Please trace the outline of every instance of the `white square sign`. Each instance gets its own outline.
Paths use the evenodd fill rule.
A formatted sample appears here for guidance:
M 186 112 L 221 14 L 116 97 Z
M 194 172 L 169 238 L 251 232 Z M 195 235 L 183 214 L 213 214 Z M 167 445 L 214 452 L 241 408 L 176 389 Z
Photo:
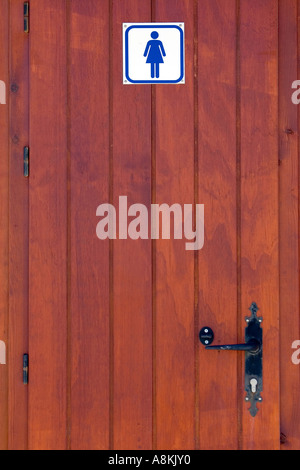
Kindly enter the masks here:
M 174 84 L 183 84 L 185 80 L 184 53 L 184 23 L 123 23 L 123 84 L 151 84 L 155 83 Z

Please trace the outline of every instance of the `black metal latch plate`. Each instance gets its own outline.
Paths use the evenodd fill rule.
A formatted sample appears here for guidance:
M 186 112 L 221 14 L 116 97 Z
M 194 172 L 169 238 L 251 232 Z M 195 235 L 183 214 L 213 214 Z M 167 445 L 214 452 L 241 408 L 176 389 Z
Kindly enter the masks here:
M 199 334 L 199 338 L 202 344 L 204 344 L 207 350 L 232 351 L 245 351 L 245 390 L 247 394 L 245 400 L 250 403 L 249 413 L 254 417 L 258 413 L 257 403 L 262 401 L 261 393 L 263 389 L 262 366 L 263 340 L 262 330 L 261 327 L 262 317 L 257 317 L 257 313 L 258 309 L 257 305 L 254 301 L 250 307 L 251 316 L 246 317 L 247 326 L 245 329 L 245 343 L 241 344 L 233 344 L 211 345 L 214 338 L 214 333 L 210 327 L 203 327 Z
M 245 390 L 247 393 L 245 400 L 250 402 L 249 413 L 254 417 L 257 413 L 257 403 L 262 401 L 261 393 L 263 389 L 262 370 L 262 357 L 263 349 L 262 351 L 263 339 L 261 325 L 262 317 L 257 317 L 257 311 L 259 310 L 255 302 L 251 306 L 249 309 L 251 313 L 251 317 L 246 317 L 247 326 L 245 329 L 245 341 L 248 342 L 252 339 L 258 340 L 261 345 L 259 351 L 255 353 L 256 354 L 246 351 L 245 354 Z

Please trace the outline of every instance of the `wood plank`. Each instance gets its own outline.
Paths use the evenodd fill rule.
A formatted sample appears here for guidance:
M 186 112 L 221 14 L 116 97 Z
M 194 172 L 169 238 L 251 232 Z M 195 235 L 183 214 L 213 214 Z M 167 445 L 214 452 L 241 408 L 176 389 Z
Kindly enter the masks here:
M 279 0 L 279 129 L 280 197 L 279 201 L 280 219 L 280 337 L 281 341 L 280 356 L 281 423 L 282 443 L 282 450 L 296 450 L 300 448 L 300 434 L 299 430 L 300 412 L 299 400 L 293 390 L 300 390 L 300 367 L 291 361 L 293 352 L 292 346 L 295 340 L 299 340 L 300 327 L 299 314 L 299 165 L 298 157 L 299 147 L 298 135 L 299 131 L 298 117 L 299 108 L 291 102 L 291 83 L 299 77 L 299 69 L 297 65 L 299 44 L 297 44 L 298 32 L 298 24 L 297 20 L 299 4 L 298 0 Z
M 0 112 L 0 145 L 2 157 L 0 161 L 0 313 L 0 341 L 4 341 L 7 350 L 8 330 L 8 232 L 8 171 L 9 167 L 8 154 L 9 150 L 8 145 L 9 123 L 9 117 L 7 100 L 7 87 L 9 83 L 8 61 L 9 49 L 9 35 L 8 31 L 9 23 L 9 15 L 8 0 L 1 3 L 0 28 L 0 71 L 1 89 Z M 0 431 L 0 450 L 6 450 L 8 446 L 8 367 L 4 364 L 0 364 L 0 420 L 1 424 Z
M 110 32 L 109 11 L 109 2 L 74 0 L 70 6 L 69 98 L 70 118 L 69 124 L 70 180 L 70 257 L 69 261 L 70 275 L 70 352 L 69 356 L 71 375 L 70 402 L 71 425 L 69 445 L 71 449 L 109 449 L 110 404 L 109 395 L 110 346 L 109 323 L 109 241 L 97 239 L 95 229 L 97 221 L 95 215 L 98 205 L 109 202 L 109 36 Z
M 152 445 L 152 337 L 151 240 L 133 240 L 128 238 L 113 241 L 113 309 L 113 388 L 113 440 L 112 444 L 114 449 L 151 449 Z M 112 201 L 117 210 L 119 206 L 119 196 L 128 196 L 128 207 L 135 203 L 143 204 L 149 209 L 151 202 L 151 91 L 150 86 L 122 85 L 122 23 L 131 22 L 146 22 L 151 20 L 151 1 L 119 0 L 113 2 L 112 17 L 113 24 L 111 57 L 112 63 L 112 117 L 113 147 L 112 162 L 113 190 Z
M 278 2 L 273 0 L 262 2 L 258 0 L 242 0 L 240 9 L 241 117 L 241 275 L 242 279 L 241 306 L 242 324 L 252 302 L 256 302 L 260 310 L 258 314 L 263 316 L 263 402 L 259 405 L 259 411 L 255 418 L 251 417 L 246 402 L 243 407 L 243 449 L 267 450 L 278 449 L 279 445 L 279 297 L 278 222 Z
M 28 211 L 28 179 L 23 176 L 23 148 L 29 144 L 29 36 L 23 33 L 23 1 L 18 0 L 10 3 L 10 81 L 11 85 L 10 102 L 10 164 L 9 187 L 9 203 L 10 207 L 9 224 L 10 235 L 9 244 L 9 289 L 10 293 L 9 304 L 9 423 L 9 448 L 17 450 L 27 449 L 27 437 L 28 415 L 27 411 L 28 397 L 28 387 L 22 383 L 22 358 L 24 353 L 28 353 L 28 232 L 29 228 Z
M 155 243 L 155 322 L 156 326 L 155 349 L 155 423 L 154 446 L 158 449 L 194 449 L 195 423 L 194 411 L 195 401 L 195 387 L 194 360 L 195 356 L 194 317 L 194 252 L 185 250 L 185 239 L 174 240 L 171 222 L 171 240 L 158 239 Z M 193 116 L 194 100 L 193 62 L 194 52 L 194 15 L 193 1 L 188 0 L 184 2 L 176 0 L 158 1 L 154 1 L 153 22 L 185 22 L 185 53 L 186 83 L 182 85 L 155 85 L 154 143 L 155 155 L 154 191 L 153 197 L 156 204 L 180 204 L 182 208 L 184 204 L 194 204 L 194 120 Z
M 237 313 L 238 309 L 237 296 L 238 281 L 237 250 L 237 205 L 238 201 L 237 174 L 237 146 L 236 113 L 237 109 L 236 94 L 237 81 L 236 70 L 236 36 L 237 32 L 235 0 L 212 0 L 208 2 L 199 2 L 198 9 L 198 182 L 198 201 L 205 204 L 205 246 L 199 254 L 198 279 L 199 299 L 198 298 L 199 329 L 205 326 L 211 327 L 215 335 L 214 344 L 230 344 L 238 342 L 237 329 Z M 239 396 L 238 353 L 232 352 L 206 351 L 201 344 L 199 351 L 199 431 L 198 443 L 201 449 L 218 450 L 236 450 L 239 445 L 238 436 Z
M 61 0 L 48 1 L 44 0 L 32 0 L 31 5 L 30 60 L 30 168 L 29 209 L 30 225 L 29 254 L 29 350 L 30 357 L 29 398 L 29 449 L 53 450 L 66 448 L 67 403 L 67 133 L 66 126 L 67 118 L 66 19 L 66 2 Z

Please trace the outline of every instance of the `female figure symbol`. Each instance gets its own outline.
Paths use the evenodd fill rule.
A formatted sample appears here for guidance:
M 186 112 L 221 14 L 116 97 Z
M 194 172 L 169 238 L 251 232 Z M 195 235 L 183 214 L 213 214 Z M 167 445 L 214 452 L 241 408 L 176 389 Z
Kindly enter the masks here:
M 159 78 L 159 64 L 164 63 L 163 59 L 166 55 L 163 45 L 161 41 L 157 39 L 159 35 L 156 31 L 152 31 L 151 36 L 152 40 L 149 40 L 146 46 L 145 52 L 144 53 L 144 57 L 147 57 L 146 63 L 151 63 L 151 78 Z

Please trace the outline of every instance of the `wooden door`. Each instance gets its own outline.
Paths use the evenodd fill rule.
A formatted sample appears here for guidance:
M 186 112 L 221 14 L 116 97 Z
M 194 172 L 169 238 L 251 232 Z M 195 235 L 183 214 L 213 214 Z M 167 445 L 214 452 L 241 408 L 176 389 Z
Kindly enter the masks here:
M 0 79 L 6 86 L 6 103 L 0 104 L 1 179 L 0 238 L 1 242 L 0 339 L 6 347 L 6 364 L 0 364 L 0 446 L 4 449 L 96 449 L 109 450 L 300 449 L 299 360 L 299 203 L 298 108 L 292 101 L 292 84 L 298 75 L 298 0 L 51 0 L 30 0 L 29 33 L 24 31 L 23 0 L 1 0 L 0 33 Z M 186 250 L 184 239 L 122 238 L 100 240 L 96 235 L 97 209 L 103 203 L 119 209 L 120 196 L 127 197 L 127 205 L 142 204 L 149 210 L 153 204 L 204 205 L 204 246 L 199 250 Z M 185 84 L 123 85 L 122 24 L 126 23 L 183 22 L 185 29 Z M 263 389 L 256 417 L 251 416 L 244 397 L 244 352 L 206 350 L 197 337 L 201 328 L 208 325 L 215 332 L 214 344 L 244 343 L 245 319 L 253 302 L 258 305 L 263 333 Z M 29 354 L 29 384 L 22 383 L 22 354 Z M 29 147 L 29 177 L 24 176 L 23 147 Z

